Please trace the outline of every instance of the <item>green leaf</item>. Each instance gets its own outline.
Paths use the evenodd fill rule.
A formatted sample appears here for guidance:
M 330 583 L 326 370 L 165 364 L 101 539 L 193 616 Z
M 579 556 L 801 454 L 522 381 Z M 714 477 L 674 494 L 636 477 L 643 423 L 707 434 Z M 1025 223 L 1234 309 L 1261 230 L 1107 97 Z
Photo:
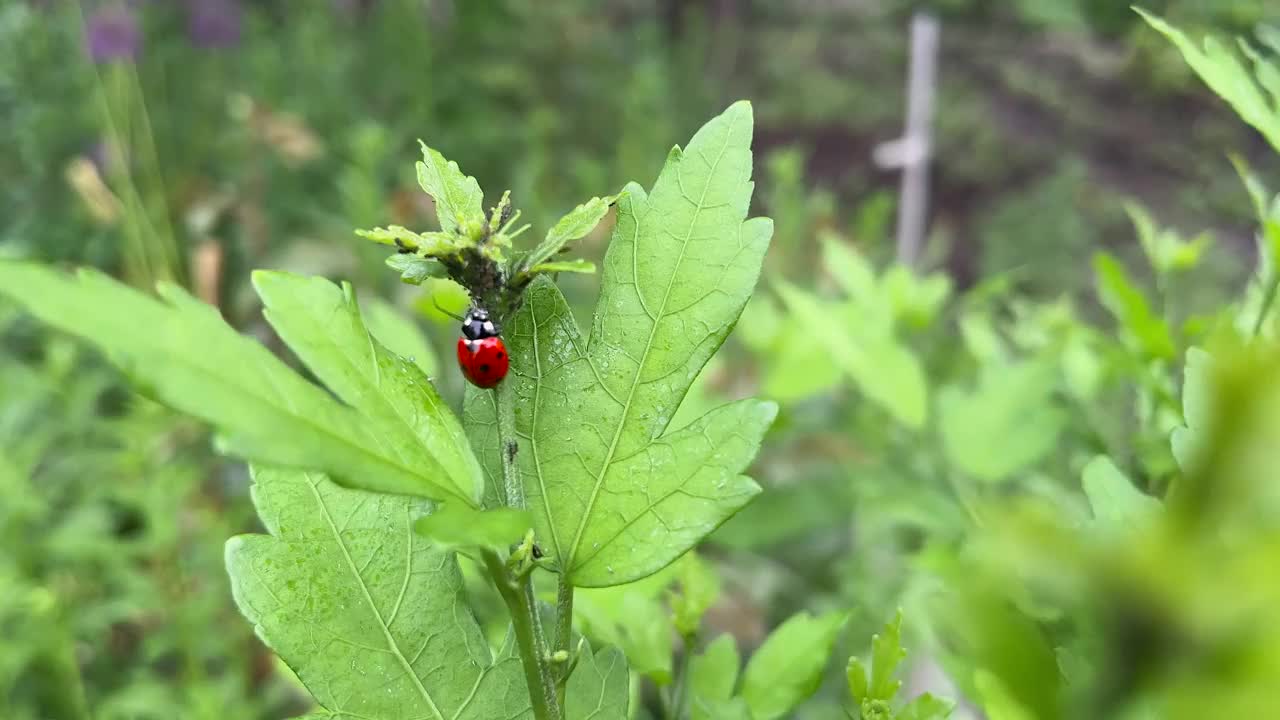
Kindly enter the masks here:
M 669 684 L 673 678 L 672 669 L 673 634 L 667 613 L 659 598 L 675 577 L 671 567 L 624 587 L 613 587 L 578 590 L 575 595 L 575 619 L 584 634 L 600 642 L 621 647 L 634 673 L 650 678 L 660 685 Z
M 1207 449 L 1209 426 L 1212 421 L 1214 380 L 1213 375 L 1213 357 L 1200 348 L 1191 348 L 1187 351 L 1184 372 L 1182 399 L 1184 426 L 1175 428 L 1171 437 L 1172 451 L 1179 466 L 1185 472 L 1190 472 Z
M 1162 506 L 1158 500 L 1139 491 L 1108 456 L 1097 456 L 1084 468 L 1082 482 L 1096 522 L 1101 527 L 1110 531 L 1138 528 L 1144 525 L 1158 513 Z
M 537 266 L 542 265 L 568 244 L 585 236 L 597 226 L 620 196 L 615 195 L 604 197 L 595 197 L 573 209 L 555 224 L 541 243 L 521 261 L 522 268 L 533 268 L 527 272 L 537 272 Z
M 938 398 L 939 428 L 946 456 L 960 469 L 981 481 L 1000 482 L 1036 463 L 1054 448 L 1065 421 L 1065 414 L 1053 403 L 1054 369 L 1044 363 L 1027 362 L 1017 364 L 984 366 L 978 387 L 970 392 L 953 386 L 944 388 Z
M 1100 252 L 1094 255 L 1094 266 L 1101 302 L 1113 315 L 1132 339 L 1137 348 L 1148 357 L 1160 359 L 1173 359 L 1176 351 L 1166 321 L 1152 312 L 1147 296 L 1138 288 L 1118 261 L 1108 254 Z
M 821 347 L 805 346 L 805 353 L 820 353 L 827 356 L 813 360 L 819 367 L 831 359 L 852 379 L 862 393 L 904 425 L 912 429 L 922 427 L 927 415 L 927 383 L 922 365 L 912 351 L 893 336 L 887 313 L 882 324 L 861 326 L 831 326 L 824 332 Z M 815 296 L 788 283 L 778 282 L 778 292 L 790 311 L 793 325 L 801 326 L 815 318 L 829 318 L 840 314 Z
M 952 702 L 938 698 L 928 693 L 923 693 L 913 699 L 898 711 L 895 720 L 943 720 L 951 715 L 955 706 Z
M 447 503 L 440 506 L 430 515 L 418 519 L 414 527 L 415 531 L 442 548 L 458 548 L 475 547 L 490 548 L 504 552 L 520 540 L 531 524 L 529 512 L 512 508 L 499 508 L 483 511 L 454 503 Z
M 1178 49 L 1188 64 L 1213 91 L 1229 103 L 1241 118 L 1261 132 L 1276 150 L 1280 152 L 1280 96 L 1276 96 L 1274 87 L 1269 94 L 1235 52 L 1212 37 L 1205 38 L 1202 44 L 1198 45 L 1181 31 L 1146 11 L 1135 8 L 1150 25 L 1169 39 Z M 1270 67 L 1260 56 L 1253 61 L 1259 78 L 1268 77 L 1266 68 Z
M 872 657 L 871 680 L 869 690 L 871 696 L 887 700 L 894 698 L 901 687 L 902 682 L 894 678 L 897 668 L 906 657 L 906 653 L 901 644 L 901 612 L 899 611 L 892 622 L 887 624 L 883 632 L 872 636 Z
M 733 636 L 727 633 L 721 635 L 706 647 L 703 652 L 692 657 L 689 666 L 689 691 L 692 720 L 720 720 L 721 716 L 712 714 L 714 708 L 729 701 L 733 694 L 739 671 L 740 659 Z
M 432 260 L 412 254 L 397 254 L 386 257 L 386 265 L 400 273 L 402 282 L 413 285 L 419 285 L 431 278 L 439 277 L 445 272 L 443 266 Z
M 415 364 L 428 377 L 433 374 L 438 366 L 436 355 L 422 332 L 412 320 L 389 303 L 376 298 L 363 304 L 363 315 L 370 334 L 386 348 Z
M 760 488 L 743 474 L 776 412 L 774 404 L 749 399 L 724 406 L 673 432 L 668 426 L 691 383 L 731 330 L 755 284 L 772 229 L 768 219 L 745 220 L 751 193 L 751 108 L 739 102 L 698 132 L 686 151 L 673 150 L 650 195 L 634 183 L 618 201 L 618 220 L 604 264 L 603 284 L 590 338 L 584 340 L 560 292 L 546 280 L 531 285 L 520 313 L 507 322 L 505 336 L 511 352 L 513 381 L 523 410 L 516 418 L 521 445 L 518 457 L 540 544 L 551 550 L 560 571 L 577 587 L 623 584 L 657 571 L 687 551 L 756 495 Z M 466 422 L 491 474 L 500 472 L 492 394 L 469 390 Z
M 629 675 L 626 658 L 617 647 L 605 647 L 592 654 L 590 647 L 585 647 L 566 686 L 564 711 L 566 720 L 622 720 L 628 717 L 629 690 Z
M 978 693 L 981 707 L 989 720 L 1035 720 L 1036 716 L 1013 696 L 995 674 L 979 668 L 974 674 L 974 685 Z
M 468 482 L 465 458 L 428 459 L 425 465 L 416 464 L 426 451 L 407 449 L 415 440 L 397 431 L 394 445 L 376 431 L 369 419 L 293 372 L 261 344 L 240 335 L 224 323 L 217 311 L 172 285 L 159 287 L 165 302 L 125 286 L 95 271 L 83 271 L 73 277 L 33 264 L 0 262 L 0 294 L 10 295 L 47 324 L 79 336 L 99 347 L 157 398 L 179 410 L 213 423 L 222 434 L 220 445 L 227 451 L 263 464 L 318 469 L 349 482 L 389 491 L 449 498 Z M 344 341 L 362 344 L 383 361 L 390 362 L 388 353 L 350 321 L 340 329 L 357 335 Z M 412 378 L 426 386 L 419 370 L 399 361 L 384 369 L 389 376 L 396 365 L 394 388 Z M 434 474 L 447 463 L 463 482 L 455 486 L 445 473 Z M 449 433 L 432 432 L 446 445 L 458 440 Z M 435 393 L 423 386 L 416 391 L 421 398 Z M 471 489 L 462 500 L 474 503 Z M 392 401 L 369 398 L 370 404 Z
M 371 230 L 356 230 L 355 234 L 381 244 L 388 245 L 426 255 L 441 255 L 450 253 L 458 249 L 454 235 L 442 232 L 417 233 L 401 226 L 394 225 L 386 228 L 379 227 Z M 411 257 L 415 257 L 409 253 L 402 253 Z
M 320 705 L 337 719 L 361 720 L 530 718 L 529 701 L 519 660 L 508 653 L 494 659 L 467 602 L 463 581 L 454 557 L 411 531 L 415 520 L 429 512 L 430 502 L 403 496 L 372 494 L 338 487 L 319 474 L 263 468 L 254 469 L 253 499 L 269 535 L 240 535 L 227 542 L 226 559 L 235 601 L 263 640 L 288 663 Z
M 743 676 L 742 696 L 747 701 L 753 720 L 771 720 L 781 717 L 813 694 L 819 686 L 823 671 L 838 635 L 847 617 L 845 613 L 832 613 L 815 617 L 803 612 L 790 618 L 772 633 L 751 657 Z
M 460 423 L 417 367 L 373 341 L 364 325 L 350 285 L 341 289 L 322 278 L 307 278 L 284 273 L 256 271 L 252 280 L 266 307 L 264 315 L 307 367 L 344 401 L 362 413 L 369 430 L 407 466 L 415 468 L 429 487 L 394 485 L 372 477 L 355 477 L 347 481 L 355 486 L 375 491 L 420 494 L 437 499 L 453 496 L 477 507 L 485 486 L 483 474 Z
M 441 228 L 447 233 L 458 233 L 465 223 L 484 223 L 483 194 L 476 180 L 463 174 L 456 162 L 447 161 L 439 152 L 420 142 L 424 159 L 416 164 L 418 184 L 435 202 L 436 212 Z
M 596 269 L 595 264 L 589 261 L 580 259 L 575 260 L 543 262 L 533 266 L 528 272 L 533 274 L 540 273 L 570 272 L 581 273 L 594 273 Z
M 711 567 L 695 553 L 689 553 L 677 564 L 680 588 L 679 592 L 672 592 L 669 599 L 676 629 L 683 637 L 690 637 L 697 632 L 703 616 L 719 597 L 721 588 L 719 578 Z

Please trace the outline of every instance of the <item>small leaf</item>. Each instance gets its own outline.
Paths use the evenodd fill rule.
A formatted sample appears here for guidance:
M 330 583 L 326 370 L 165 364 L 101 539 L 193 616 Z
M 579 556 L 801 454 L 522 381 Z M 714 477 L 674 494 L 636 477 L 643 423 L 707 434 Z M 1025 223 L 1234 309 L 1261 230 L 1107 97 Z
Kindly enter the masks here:
M 393 449 L 357 410 L 339 402 L 321 388 L 302 379 L 262 345 L 233 331 L 214 309 L 172 285 L 160 286 L 164 302 L 123 285 L 95 271 L 81 271 L 75 278 L 34 264 L 0 261 L 0 294 L 11 295 L 45 323 L 86 339 L 103 350 L 157 398 L 179 410 L 214 424 L 222 434 L 220 446 L 227 451 L 264 464 L 320 469 L 340 478 L 399 492 L 433 495 L 435 500 L 451 497 L 453 484 L 441 485 L 441 463 L 429 458 L 424 449 L 402 454 L 416 439 L 398 434 L 403 447 Z M 390 356 L 362 330 L 355 338 L 379 358 Z M 469 462 L 456 456 L 446 462 L 453 467 Z M 426 385 L 416 367 L 408 374 Z M 423 416 L 421 424 L 430 424 L 433 416 Z
M 904 425 L 913 429 L 923 427 L 927 414 L 927 383 L 923 368 L 915 354 L 893 336 L 891 323 L 886 322 L 879 326 L 831 327 L 824 333 L 822 347 L 818 350 L 806 345 L 806 352 L 825 355 L 812 361 L 819 367 L 833 360 L 854 382 L 861 392 Z M 788 283 L 778 282 L 778 292 L 790 311 L 793 325 L 801 326 L 811 318 L 827 318 L 838 314 L 814 295 Z
M 1159 512 L 1162 506 L 1158 500 L 1139 491 L 1125 475 L 1117 468 L 1112 460 L 1105 456 L 1097 456 L 1084 468 L 1082 482 L 1097 525 L 1111 531 L 1136 528 L 1145 524 Z
M 495 659 L 467 603 L 463 580 L 454 557 L 411 531 L 414 522 L 429 511 L 430 502 L 409 497 L 367 493 L 338 487 L 317 473 L 254 468 L 253 500 L 270 535 L 240 535 L 227 541 L 226 560 L 236 603 L 260 636 L 290 666 L 323 709 L 338 718 L 461 720 L 532 717 L 519 659 L 507 654 Z
M 394 225 L 387 228 L 376 228 L 372 230 L 356 230 L 355 234 L 381 244 L 389 245 L 421 255 L 446 255 L 456 251 L 458 247 L 454 236 L 447 233 L 437 232 L 418 233 L 399 226 Z
M 816 618 L 806 613 L 800 613 L 791 618 L 773 632 L 751 657 L 743 676 L 742 696 L 747 701 L 753 720 L 772 720 L 783 716 L 813 694 L 820 684 L 822 673 L 839 632 L 847 617 L 844 613 L 830 613 Z
M 594 273 L 596 269 L 595 264 L 589 261 L 580 259 L 574 260 L 543 262 L 533 266 L 527 271 L 531 274 L 563 272 L 588 273 Z
M 720 592 L 719 578 L 711 567 L 695 553 L 689 553 L 677 563 L 680 589 L 669 596 L 676 629 L 682 636 L 689 637 L 697 632 L 704 614 L 718 599 Z
M 939 428 L 947 458 L 959 468 L 973 477 L 990 482 L 1000 482 L 1035 464 L 1055 447 L 1065 421 L 1065 414 L 1053 401 L 1053 368 L 1044 363 L 1026 362 L 1006 365 L 988 365 L 983 368 L 978 386 L 970 392 L 953 386 L 942 389 L 938 400 Z
M 378 491 L 420 494 L 437 499 L 453 496 L 476 508 L 484 490 L 484 476 L 459 422 L 418 368 L 373 341 L 365 327 L 349 285 L 341 289 L 322 278 L 308 278 L 284 273 L 256 271 L 252 281 L 266 307 L 264 315 L 302 361 L 343 400 L 361 412 L 371 431 L 407 465 L 415 468 L 439 490 L 388 483 L 374 476 L 349 478 L 356 487 Z
M 719 720 L 719 716 L 709 714 L 708 709 L 731 699 L 738 678 L 740 660 L 733 635 L 725 634 L 721 635 L 702 652 L 691 658 L 689 669 L 689 689 L 693 720 Z
M 416 165 L 419 185 L 435 202 L 436 212 L 441 228 L 448 233 L 458 233 L 464 222 L 480 224 L 485 222 L 482 191 L 475 178 L 464 175 L 456 163 L 445 159 L 441 154 L 420 141 L 423 157 Z
M 396 254 L 388 257 L 385 261 L 388 266 L 400 273 L 402 282 L 413 285 L 419 285 L 430 278 L 439 277 L 444 271 L 443 266 L 433 260 L 410 254 Z
M 901 610 L 891 622 L 887 624 L 882 632 L 872 637 L 872 672 L 869 693 L 872 697 L 887 700 L 893 700 L 901 686 L 901 681 L 894 679 L 898 665 L 906 658 L 906 652 L 901 646 Z
M 455 503 L 445 503 L 430 515 L 420 518 L 414 525 L 415 531 L 442 548 L 456 548 L 479 547 L 505 551 L 519 541 L 531 524 L 529 512 L 512 508 L 499 508 L 483 511 Z
M 627 659 L 617 647 L 605 647 L 592 654 L 590 647 L 585 647 L 572 674 L 567 682 L 564 711 L 566 720 L 621 720 L 627 718 L 630 692 Z
M 595 197 L 583 204 L 579 205 L 559 220 L 548 233 L 545 239 L 521 261 L 522 268 L 533 268 L 527 272 L 537 272 L 536 267 L 543 264 L 569 243 L 582 238 L 594 229 L 617 201 L 620 195 L 602 197 Z M 585 272 L 582 270 L 571 270 L 577 272 Z
M 914 698 L 897 713 L 895 720 L 943 720 L 951 715 L 955 706 L 952 702 L 938 698 L 926 692 Z
M 1108 254 L 1100 252 L 1094 255 L 1094 265 L 1100 300 L 1119 322 L 1139 350 L 1149 357 L 1161 359 L 1172 359 L 1176 352 L 1166 320 L 1153 313 L 1146 295 L 1138 288 L 1117 260 Z
M 660 685 L 669 684 L 673 678 L 672 669 L 673 636 L 667 614 L 659 599 L 663 591 L 675 576 L 670 567 L 658 573 L 626 586 L 577 590 L 575 600 L 575 619 L 581 626 L 584 634 L 599 641 L 622 649 L 634 673 L 651 679 Z

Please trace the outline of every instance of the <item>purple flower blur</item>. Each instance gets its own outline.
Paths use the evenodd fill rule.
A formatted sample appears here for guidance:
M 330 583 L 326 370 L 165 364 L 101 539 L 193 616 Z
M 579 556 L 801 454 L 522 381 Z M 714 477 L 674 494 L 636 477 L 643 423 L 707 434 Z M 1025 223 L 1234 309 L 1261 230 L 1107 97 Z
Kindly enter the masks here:
M 210 48 L 222 48 L 234 46 L 239 43 L 241 35 L 242 13 L 238 0 L 188 0 L 188 34 L 193 44 L 199 47 Z
M 86 44 L 91 59 L 96 63 L 102 63 L 118 60 L 135 60 L 140 52 L 142 39 L 136 16 L 130 9 L 120 4 L 111 4 L 98 9 L 86 22 Z

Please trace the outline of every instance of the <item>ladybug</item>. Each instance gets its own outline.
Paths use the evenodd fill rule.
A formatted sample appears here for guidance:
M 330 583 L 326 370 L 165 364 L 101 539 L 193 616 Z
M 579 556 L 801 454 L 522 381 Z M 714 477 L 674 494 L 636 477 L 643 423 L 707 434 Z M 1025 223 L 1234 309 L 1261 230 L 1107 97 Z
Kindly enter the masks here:
M 463 319 L 461 329 L 462 334 L 457 343 L 457 356 L 460 369 L 468 381 L 480 388 L 492 388 L 502 381 L 509 369 L 509 357 L 502 339 L 488 312 L 482 308 L 471 308 Z

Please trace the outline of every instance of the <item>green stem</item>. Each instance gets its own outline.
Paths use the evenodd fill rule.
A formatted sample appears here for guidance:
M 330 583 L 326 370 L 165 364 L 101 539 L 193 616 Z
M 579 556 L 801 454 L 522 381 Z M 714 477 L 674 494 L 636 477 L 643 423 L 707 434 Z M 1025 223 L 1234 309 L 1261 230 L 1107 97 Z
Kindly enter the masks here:
M 496 554 L 486 552 L 485 561 L 493 580 L 508 607 L 516 635 L 536 720 L 560 720 L 562 717 L 555 679 L 550 666 L 550 656 L 530 573 L 516 578 Z M 520 509 L 525 507 L 523 488 L 516 459 L 518 450 L 514 411 L 514 381 L 502 382 L 494 391 L 498 425 L 499 445 L 503 470 L 504 498 L 508 507 Z
M 567 654 L 571 653 L 574 589 L 562 573 L 559 577 L 557 597 L 557 628 L 555 640 L 555 652 L 563 652 Z M 561 705 L 563 705 L 569 670 L 571 664 L 567 659 L 562 666 L 564 670 L 557 685 L 557 694 Z
M 673 699 L 670 720 L 681 720 L 685 715 L 689 692 L 687 688 L 689 668 L 692 654 L 697 641 L 696 634 L 690 634 L 683 637 L 684 644 L 677 668 L 672 689 Z
M 492 550 L 484 550 L 483 558 L 492 580 L 508 608 L 511 617 L 532 706 L 533 713 L 536 720 L 562 720 L 556 695 L 553 689 L 549 692 L 543 676 L 546 671 L 545 653 L 541 647 L 534 623 L 536 605 L 529 602 L 531 594 L 523 591 L 531 587 L 528 578 L 517 579 L 510 573 L 502 559 Z

